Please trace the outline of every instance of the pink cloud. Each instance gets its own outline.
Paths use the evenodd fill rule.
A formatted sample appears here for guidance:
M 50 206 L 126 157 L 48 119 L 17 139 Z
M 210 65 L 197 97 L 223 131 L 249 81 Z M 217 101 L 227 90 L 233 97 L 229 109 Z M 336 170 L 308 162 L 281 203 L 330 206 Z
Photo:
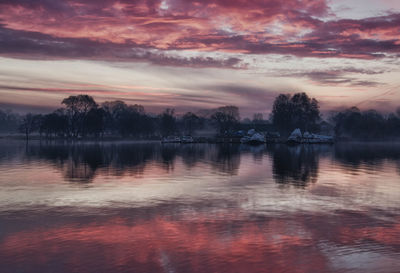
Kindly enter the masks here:
M 57 51 L 68 51 L 71 46 L 60 45 L 58 49 L 47 48 L 53 40 L 66 39 L 76 47 L 78 43 L 80 48 L 74 48 L 75 56 L 60 56 L 66 58 L 70 57 L 83 58 L 88 54 L 101 59 L 115 58 L 115 52 L 104 57 L 104 51 L 110 52 L 115 51 L 124 55 L 132 48 L 150 48 L 162 50 L 182 50 L 189 49 L 201 51 L 216 51 L 261 54 L 279 54 L 301 56 L 354 58 L 369 59 L 400 52 L 399 33 L 400 14 L 391 14 L 379 17 L 351 20 L 323 21 L 331 12 L 326 1 L 292 0 L 283 2 L 278 0 L 258 1 L 229 1 L 223 0 L 189 1 L 175 0 L 133 1 L 121 0 L 83 1 L 79 0 L 61 1 L 17 1 L 1 1 L 0 19 L 3 23 L 3 32 L 15 32 L 10 36 L 33 35 L 37 33 L 35 39 L 28 41 L 35 44 L 42 55 L 57 55 Z M 160 62 L 169 65 L 185 65 L 184 61 L 176 62 L 164 57 Z M 203 60 L 192 59 L 188 62 L 202 66 Z M 49 35 L 41 37 L 51 41 L 43 43 L 38 34 Z M 20 55 L 34 55 L 34 52 L 19 52 Z M 13 55 L 3 48 L 1 55 Z M 143 58 L 152 60 L 152 56 L 149 54 Z M 90 47 L 102 47 L 99 51 Z

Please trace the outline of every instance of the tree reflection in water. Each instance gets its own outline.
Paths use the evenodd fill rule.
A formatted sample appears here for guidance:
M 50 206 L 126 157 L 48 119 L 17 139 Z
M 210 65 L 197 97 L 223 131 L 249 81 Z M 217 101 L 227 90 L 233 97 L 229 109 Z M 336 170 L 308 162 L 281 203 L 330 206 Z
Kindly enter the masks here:
M 400 147 L 399 143 L 383 143 L 344 143 L 340 145 L 336 145 L 334 151 L 334 156 L 336 161 L 340 163 L 345 170 L 350 171 L 363 165 L 367 168 L 372 169 L 380 169 L 385 160 L 394 162 L 399 166 L 400 152 Z M 399 173 L 400 171 L 400 165 L 399 167 Z
M 258 146 L 201 144 L 175 145 L 162 145 L 158 143 L 41 143 L 32 141 L 27 147 L 24 143 L 0 143 L 1 196 L 0 201 L 0 272 L 235 272 L 398 272 L 400 247 L 399 179 L 400 145 L 353 144 L 287 146 L 283 145 L 262 145 Z M 70 181 L 84 183 L 84 186 L 78 186 Z M 374 166 L 383 169 L 370 172 Z
M 211 153 L 211 157 L 209 162 L 213 162 L 212 167 L 221 173 L 225 173 L 231 175 L 237 175 L 240 165 L 240 151 L 238 145 L 222 144 L 217 146 L 217 148 Z
M 314 145 L 300 145 L 296 146 L 279 145 L 271 147 L 272 151 L 271 154 L 273 161 L 273 173 L 276 182 L 280 184 L 291 184 L 300 187 L 304 187 L 309 183 L 315 183 L 318 177 L 319 153 L 318 147 Z
M 298 187 L 305 187 L 310 183 L 315 183 L 318 179 L 319 162 L 321 157 L 331 157 L 344 170 L 351 170 L 361 165 L 372 168 L 379 168 L 380 164 L 385 160 L 393 161 L 400 174 L 400 144 L 373 144 L 357 143 L 332 145 L 300 145 L 296 146 L 278 145 L 270 145 L 252 146 L 240 145 L 188 144 L 184 145 L 178 144 L 140 143 L 119 142 L 99 143 L 76 143 L 60 142 L 38 143 L 32 142 L 27 146 L 23 145 L 5 146 L 1 149 L 0 160 L 10 161 L 15 159 L 27 162 L 34 160 L 44 161 L 62 171 L 64 178 L 68 181 L 83 183 L 91 183 L 95 177 L 99 173 L 117 177 L 127 175 L 135 176 L 143 174 L 147 164 L 155 164 L 168 173 L 173 171 L 176 162 L 182 162 L 186 168 L 190 169 L 200 164 L 206 164 L 219 173 L 231 175 L 238 175 L 241 162 L 241 157 L 251 155 L 256 163 L 266 157 L 271 160 L 273 176 L 276 183 L 283 185 L 292 185 Z

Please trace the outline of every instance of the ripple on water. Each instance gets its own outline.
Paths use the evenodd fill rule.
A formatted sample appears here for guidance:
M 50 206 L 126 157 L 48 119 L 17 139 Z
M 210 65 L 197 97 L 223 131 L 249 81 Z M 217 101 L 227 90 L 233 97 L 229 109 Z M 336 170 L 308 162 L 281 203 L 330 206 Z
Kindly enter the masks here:
M 137 272 L 309 272 L 374 272 L 397 273 L 400 266 L 400 171 L 400 145 L 308 145 L 290 147 L 283 145 L 261 146 L 252 148 L 241 145 L 172 145 L 123 143 L 62 145 L 32 143 L 28 146 L 0 143 L 0 266 L 12 272 L 61 272 Z

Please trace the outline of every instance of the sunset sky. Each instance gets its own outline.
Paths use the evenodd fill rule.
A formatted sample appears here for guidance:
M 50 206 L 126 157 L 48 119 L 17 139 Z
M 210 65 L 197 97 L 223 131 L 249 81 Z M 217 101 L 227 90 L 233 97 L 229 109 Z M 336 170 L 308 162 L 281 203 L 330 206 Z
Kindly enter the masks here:
M 204 0 L 200 1 L 178 0 L 0 0 L 0 107 L 22 112 L 46 112 L 60 107 L 62 98 L 74 94 L 90 94 L 99 102 L 120 99 L 132 104 L 142 104 L 148 112 L 159 112 L 168 107 L 176 109 L 178 113 L 233 104 L 239 106 L 243 118 L 259 111 L 267 116 L 271 109 L 274 97 L 280 93 L 306 92 L 319 100 L 323 111 L 356 105 L 363 109 L 375 108 L 387 112 L 400 107 L 400 0 Z

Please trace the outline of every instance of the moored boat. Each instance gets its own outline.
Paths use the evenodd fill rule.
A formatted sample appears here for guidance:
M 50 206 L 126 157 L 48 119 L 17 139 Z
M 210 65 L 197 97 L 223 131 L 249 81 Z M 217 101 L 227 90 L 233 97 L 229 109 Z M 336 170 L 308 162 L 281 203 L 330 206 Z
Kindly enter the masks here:
M 334 139 L 332 136 L 320 135 L 307 132 L 304 132 L 304 134 L 302 134 L 300 129 L 298 128 L 293 131 L 289 137 L 288 136 L 287 144 L 303 144 L 301 143 L 310 144 L 330 144 L 334 143 Z
M 247 135 L 241 138 L 240 141 L 243 144 L 251 144 L 255 145 L 265 143 L 265 136 L 262 134 L 257 132 L 253 129 L 252 129 L 248 131 Z
M 191 136 L 183 136 L 181 139 L 181 143 L 193 143 L 194 141 L 193 137 Z
M 168 137 L 164 137 L 161 141 L 163 143 L 179 143 L 181 142 L 181 138 L 177 136 L 166 136 Z

